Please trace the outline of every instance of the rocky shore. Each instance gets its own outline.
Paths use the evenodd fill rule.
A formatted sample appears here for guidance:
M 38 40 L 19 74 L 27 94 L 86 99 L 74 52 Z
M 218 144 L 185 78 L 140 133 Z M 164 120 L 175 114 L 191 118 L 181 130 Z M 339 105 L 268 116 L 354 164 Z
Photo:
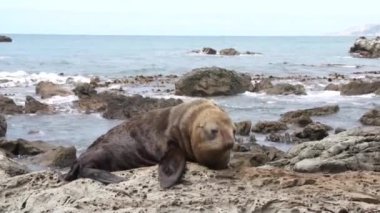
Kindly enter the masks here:
M 75 159 L 76 148 L 52 145 L 43 141 L 10 140 L 6 138 L 8 124 L 7 116 L 24 114 L 53 115 L 60 112 L 56 106 L 43 103 L 49 98 L 59 96 L 75 96 L 76 100 L 71 103 L 74 109 L 82 113 L 99 113 L 106 119 L 128 119 L 140 113 L 159 108 L 173 106 L 193 98 L 208 98 L 218 96 L 238 95 L 247 91 L 256 94 L 286 97 L 305 96 L 311 90 L 307 88 L 311 85 L 320 90 L 330 90 L 339 91 L 341 96 L 348 96 L 372 94 L 377 98 L 380 93 L 380 72 L 356 73 L 349 75 L 335 74 L 323 77 L 298 76 L 286 77 L 251 75 L 216 67 L 207 67 L 194 70 L 180 77 L 174 75 L 166 76 L 134 76 L 106 81 L 94 76 L 89 83 L 75 83 L 57 84 L 50 82 L 36 82 L 35 95 L 25 97 L 24 105 L 16 104 L 11 95 L 0 94 L 0 137 L 6 137 L 0 139 L 0 212 L 75 212 L 104 211 L 108 212 L 145 211 L 174 212 L 178 211 L 269 212 L 379 212 L 380 200 L 380 116 L 378 107 L 374 107 L 357 119 L 361 126 L 346 129 L 321 123 L 315 118 L 333 116 L 341 110 L 339 104 L 334 105 L 316 106 L 284 113 L 276 120 L 242 121 L 236 123 L 238 136 L 234 147 L 229 169 L 218 171 L 210 170 L 193 163 L 188 163 L 185 177 L 180 184 L 169 190 L 162 190 L 157 182 L 156 166 L 118 172 L 118 175 L 126 177 L 127 181 L 117 184 L 105 185 L 86 179 L 82 179 L 67 183 L 59 177 Z M 258 144 L 255 135 L 264 135 L 269 142 L 293 144 L 292 148 L 287 152 Z M 31 171 L 30 165 L 42 167 L 42 171 Z M 152 98 L 151 94 L 158 96 L 169 96 L 175 98 Z

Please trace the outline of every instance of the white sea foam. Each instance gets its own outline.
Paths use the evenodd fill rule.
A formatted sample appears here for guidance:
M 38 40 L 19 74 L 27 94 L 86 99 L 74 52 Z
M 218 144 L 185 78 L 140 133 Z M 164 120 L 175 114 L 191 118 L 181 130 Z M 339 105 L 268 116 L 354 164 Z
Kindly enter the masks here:
M 41 81 L 49 81 L 58 84 L 63 84 L 73 82 L 73 83 L 77 83 L 81 82 L 84 83 L 88 83 L 90 82 L 90 78 L 83 76 L 62 76 L 58 74 L 54 73 L 41 72 L 39 73 L 30 73 L 23 71 L 19 70 L 21 71 L 9 72 L 0 72 L 0 82 L 3 81 L 3 83 L 0 83 L 0 87 L 25 87 L 34 85 Z

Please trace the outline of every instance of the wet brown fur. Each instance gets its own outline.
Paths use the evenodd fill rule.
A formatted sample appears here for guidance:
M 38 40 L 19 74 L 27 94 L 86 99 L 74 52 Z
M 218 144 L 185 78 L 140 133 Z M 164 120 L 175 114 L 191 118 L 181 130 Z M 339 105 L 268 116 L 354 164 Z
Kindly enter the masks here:
M 151 111 L 143 115 L 137 116 L 113 128 L 106 134 L 98 138 L 78 159 L 74 164 L 65 179 L 69 181 L 81 177 L 91 178 L 106 183 L 121 182 L 123 179 L 110 173 L 109 172 L 159 164 L 159 178 L 162 187 L 169 187 L 175 184 L 181 177 L 184 172 L 186 160 L 196 162 L 213 169 L 219 169 L 226 168 L 229 161 L 230 151 L 234 142 L 233 130 L 234 126 L 231 120 L 226 113 L 211 101 L 205 100 L 197 100 L 172 107 Z

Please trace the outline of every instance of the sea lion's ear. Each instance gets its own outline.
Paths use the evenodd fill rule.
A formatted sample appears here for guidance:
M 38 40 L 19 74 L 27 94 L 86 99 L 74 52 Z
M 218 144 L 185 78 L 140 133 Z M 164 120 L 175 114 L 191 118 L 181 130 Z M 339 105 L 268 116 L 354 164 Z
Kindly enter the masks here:
M 159 164 L 158 170 L 159 174 L 159 180 L 161 187 L 166 188 L 168 188 L 176 184 L 180 179 L 185 171 L 186 159 L 185 155 L 177 145 L 173 143 L 168 144 L 168 149 L 167 151 L 161 160 Z

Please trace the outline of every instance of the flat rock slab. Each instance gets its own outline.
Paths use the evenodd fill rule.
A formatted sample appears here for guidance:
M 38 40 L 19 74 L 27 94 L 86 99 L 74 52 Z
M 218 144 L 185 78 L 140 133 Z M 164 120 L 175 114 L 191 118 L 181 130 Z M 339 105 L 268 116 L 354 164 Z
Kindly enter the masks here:
M 188 169 L 181 183 L 168 190 L 161 189 L 157 180 L 157 166 L 147 167 L 133 170 L 118 172 L 117 175 L 124 176 L 128 180 L 117 184 L 104 185 L 88 179 L 81 179 L 68 183 L 60 182 L 57 173 L 47 171 L 27 174 L 9 178 L 0 179 L 0 209 L 5 212 L 78 212 L 136 212 L 140 211 L 157 212 L 197 212 L 201 211 L 212 212 L 318 212 L 322 211 L 331 212 L 376 212 L 380 204 L 380 188 L 379 173 L 371 172 L 347 172 L 334 175 L 294 173 L 283 169 L 273 168 L 242 168 L 238 170 L 231 170 L 214 171 L 196 164 L 188 163 Z

